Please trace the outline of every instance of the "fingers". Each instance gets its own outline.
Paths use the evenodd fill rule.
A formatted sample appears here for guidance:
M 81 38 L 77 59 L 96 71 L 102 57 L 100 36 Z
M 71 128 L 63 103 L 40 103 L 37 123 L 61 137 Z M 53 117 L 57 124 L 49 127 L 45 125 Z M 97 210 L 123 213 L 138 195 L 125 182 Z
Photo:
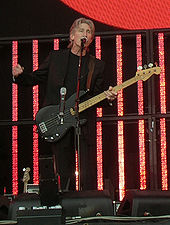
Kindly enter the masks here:
M 106 91 L 105 92 L 106 96 L 109 101 L 113 101 L 117 96 L 117 94 L 114 90 L 112 86 L 109 86 L 108 90 Z
M 22 72 L 23 74 L 24 69 L 25 68 L 20 66 L 22 65 L 18 64 L 14 67 L 13 67 L 12 71 L 12 75 L 15 77 L 18 77 Z
M 109 86 L 109 91 L 113 91 L 113 87 L 111 86 Z

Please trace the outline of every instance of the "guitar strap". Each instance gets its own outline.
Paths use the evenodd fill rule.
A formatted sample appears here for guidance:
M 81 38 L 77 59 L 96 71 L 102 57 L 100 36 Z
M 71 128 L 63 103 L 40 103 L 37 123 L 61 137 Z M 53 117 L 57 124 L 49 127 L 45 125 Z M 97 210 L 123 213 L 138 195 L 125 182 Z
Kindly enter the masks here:
M 95 62 L 95 57 L 91 55 L 89 57 L 89 62 L 88 66 L 89 72 L 88 74 L 86 86 L 87 90 L 90 90 L 91 81 L 94 70 Z

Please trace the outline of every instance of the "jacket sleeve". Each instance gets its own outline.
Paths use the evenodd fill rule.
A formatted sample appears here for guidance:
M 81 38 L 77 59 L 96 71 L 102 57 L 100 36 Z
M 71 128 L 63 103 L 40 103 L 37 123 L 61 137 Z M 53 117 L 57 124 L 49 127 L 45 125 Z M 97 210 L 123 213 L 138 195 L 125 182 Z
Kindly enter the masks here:
M 50 58 L 50 53 L 49 55 L 40 66 L 38 69 L 33 72 L 29 73 L 28 72 L 24 72 L 17 77 L 15 78 L 13 82 L 19 84 L 19 85 L 28 86 L 32 86 L 42 83 L 46 82 L 46 81 L 48 77 L 49 64 Z

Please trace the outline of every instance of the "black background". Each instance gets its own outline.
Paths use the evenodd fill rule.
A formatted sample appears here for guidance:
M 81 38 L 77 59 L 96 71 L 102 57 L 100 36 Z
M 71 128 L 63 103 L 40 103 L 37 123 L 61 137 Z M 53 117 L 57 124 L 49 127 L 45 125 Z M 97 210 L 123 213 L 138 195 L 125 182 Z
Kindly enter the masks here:
M 58 0 L 31 0 L 27 1 L 19 0 L 6 0 L 8 1 L 3 0 L 0 4 L 0 37 L 13 37 L 39 35 L 65 34 L 67 34 L 69 31 L 70 26 L 75 19 L 84 16 L 68 7 Z M 117 30 L 117 28 L 105 25 L 96 21 L 94 21 L 96 28 L 96 32 L 106 31 L 110 31 Z

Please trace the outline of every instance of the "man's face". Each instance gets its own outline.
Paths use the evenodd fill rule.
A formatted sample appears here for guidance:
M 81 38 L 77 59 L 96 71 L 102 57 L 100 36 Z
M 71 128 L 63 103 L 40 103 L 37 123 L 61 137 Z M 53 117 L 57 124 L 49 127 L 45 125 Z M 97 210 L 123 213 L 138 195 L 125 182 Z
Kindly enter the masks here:
M 85 44 L 84 43 L 84 47 L 88 47 L 92 41 L 92 33 L 91 29 L 89 25 L 85 23 L 82 23 L 78 26 L 80 27 L 75 28 L 75 29 L 71 35 L 70 36 L 70 37 L 73 42 L 73 46 L 75 46 L 80 47 L 81 45 L 81 40 L 83 37 L 87 38 L 87 40 Z

